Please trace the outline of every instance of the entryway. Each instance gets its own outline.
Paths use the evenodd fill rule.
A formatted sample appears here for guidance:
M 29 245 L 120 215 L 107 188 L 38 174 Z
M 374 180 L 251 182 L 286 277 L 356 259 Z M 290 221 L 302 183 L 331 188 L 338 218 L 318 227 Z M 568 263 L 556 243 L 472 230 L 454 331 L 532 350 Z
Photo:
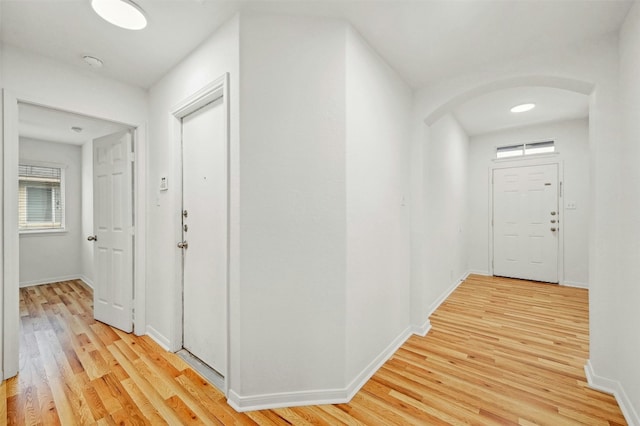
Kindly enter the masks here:
M 559 283 L 558 262 L 560 226 L 558 164 L 544 164 L 519 167 L 497 168 L 493 169 L 493 275 L 554 283 Z

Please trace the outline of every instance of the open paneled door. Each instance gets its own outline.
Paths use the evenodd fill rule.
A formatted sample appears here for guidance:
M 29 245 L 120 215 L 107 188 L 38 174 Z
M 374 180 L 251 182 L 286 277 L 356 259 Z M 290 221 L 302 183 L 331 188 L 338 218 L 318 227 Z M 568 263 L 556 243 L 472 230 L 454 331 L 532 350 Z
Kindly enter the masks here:
M 95 319 L 127 332 L 131 332 L 133 328 L 132 306 L 133 302 L 133 191 L 132 136 L 130 131 L 123 131 L 94 140 L 93 151 L 94 225 L 95 234 L 87 238 L 94 243 L 95 286 L 94 291 L 94 315 Z

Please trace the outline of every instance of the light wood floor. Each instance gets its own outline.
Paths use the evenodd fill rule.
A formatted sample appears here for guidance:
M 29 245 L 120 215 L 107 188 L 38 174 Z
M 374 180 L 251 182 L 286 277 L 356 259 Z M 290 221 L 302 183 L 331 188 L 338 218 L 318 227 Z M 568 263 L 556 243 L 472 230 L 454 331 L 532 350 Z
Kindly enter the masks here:
M 440 424 L 519 425 L 626 424 L 613 397 L 588 389 L 582 369 L 588 356 L 588 291 L 507 279 L 470 276 L 431 317 L 433 328 L 425 338 L 412 336 L 348 404 L 281 409 L 238 414 L 227 405 L 222 394 L 204 381 L 175 355 L 165 352 L 149 338 L 128 335 L 92 320 L 92 292 L 78 280 L 21 289 L 21 368 L 18 376 L 0 384 L 0 423 L 33 425 L 116 424 L 370 424 L 375 425 L 408 424 L 433 425 Z

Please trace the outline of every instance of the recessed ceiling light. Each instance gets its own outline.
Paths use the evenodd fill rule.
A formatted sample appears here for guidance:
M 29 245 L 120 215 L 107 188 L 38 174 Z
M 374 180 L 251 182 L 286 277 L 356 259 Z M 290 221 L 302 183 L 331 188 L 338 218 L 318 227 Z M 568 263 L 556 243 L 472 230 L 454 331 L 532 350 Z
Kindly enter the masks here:
M 522 104 L 512 107 L 510 110 L 511 112 L 516 113 L 525 112 L 533 109 L 536 105 L 533 103 L 524 103 L 526 104 Z
M 134 30 L 139 30 L 147 27 L 147 19 L 142 9 L 132 1 L 128 0 L 92 0 L 91 5 L 95 12 L 101 17 L 112 24 L 125 29 Z
M 71 130 L 76 133 L 80 133 L 84 130 L 83 129 L 82 127 L 74 126 L 70 128 L 72 129 Z
M 103 61 L 98 58 L 88 55 L 83 55 L 83 60 L 89 65 L 94 68 L 101 68 L 103 65 Z

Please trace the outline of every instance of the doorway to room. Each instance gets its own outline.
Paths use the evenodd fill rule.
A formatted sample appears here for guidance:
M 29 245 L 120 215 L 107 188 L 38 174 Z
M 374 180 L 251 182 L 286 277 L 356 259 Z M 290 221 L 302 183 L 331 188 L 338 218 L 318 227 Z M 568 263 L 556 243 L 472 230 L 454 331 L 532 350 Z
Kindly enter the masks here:
M 5 150 L 4 167 L 5 191 L 4 198 L 5 234 L 9 236 L 4 242 L 5 282 L 4 361 L 4 379 L 17 374 L 20 368 L 20 339 L 19 288 L 64 281 L 84 281 L 89 295 L 94 297 L 90 312 L 96 319 L 127 332 L 133 331 L 134 279 L 134 253 L 141 243 L 135 240 L 133 225 L 136 219 L 134 182 L 137 175 L 134 150 L 137 132 L 133 126 L 73 113 L 12 98 L 5 93 Z M 103 304 L 113 309 L 108 315 L 104 313 Z M 103 173 L 106 162 L 110 164 L 108 176 Z M 103 232 L 110 227 L 108 235 Z

